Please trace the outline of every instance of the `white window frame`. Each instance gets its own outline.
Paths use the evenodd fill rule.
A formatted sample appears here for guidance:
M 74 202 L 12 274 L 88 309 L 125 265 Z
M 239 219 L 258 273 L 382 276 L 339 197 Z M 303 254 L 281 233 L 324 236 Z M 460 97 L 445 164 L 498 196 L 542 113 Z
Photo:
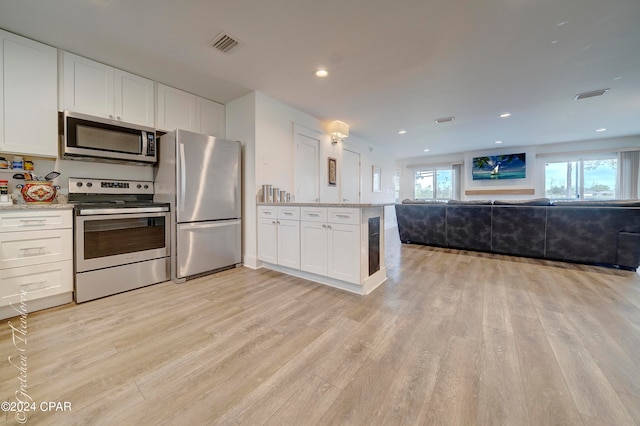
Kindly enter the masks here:
M 599 153 L 580 154 L 576 155 L 569 154 L 545 157 L 540 159 L 542 163 L 542 187 L 543 193 L 546 197 L 546 183 L 547 179 L 546 172 L 546 163 L 569 162 L 577 162 L 579 167 L 578 172 L 578 181 L 577 186 L 578 198 L 552 198 L 559 200 L 584 200 L 585 195 L 584 178 L 584 161 L 616 159 L 616 175 L 620 175 L 619 166 L 617 163 L 618 157 L 618 152 L 597 152 Z M 619 188 L 618 179 L 616 179 L 614 198 L 615 199 L 619 197 Z
M 433 172 L 433 189 L 434 196 L 430 198 L 420 198 L 420 200 L 439 200 L 450 199 L 448 198 L 444 198 L 439 196 L 438 191 L 438 181 L 437 179 L 438 171 L 449 171 L 451 174 L 451 191 L 452 199 L 455 195 L 454 180 L 455 179 L 454 175 L 455 173 L 452 166 L 444 167 L 446 166 L 434 167 L 424 166 L 426 167 L 417 167 L 412 169 L 413 189 L 413 196 L 415 200 L 415 194 L 416 174 L 422 172 Z

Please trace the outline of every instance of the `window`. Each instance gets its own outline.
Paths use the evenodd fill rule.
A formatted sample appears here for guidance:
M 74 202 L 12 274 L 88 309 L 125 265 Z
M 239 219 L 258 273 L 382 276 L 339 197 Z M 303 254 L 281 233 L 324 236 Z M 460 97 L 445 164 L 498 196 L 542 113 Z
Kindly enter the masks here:
M 545 196 L 549 198 L 560 199 L 606 200 L 616 198 L 617 158 L 613 155 L 596 158 L 572 159 L 564 161 L 546 162 L 545 167 Z
M 440 170 L 416 170 L 414 177 L 415 188 L 414 195 L 414 199 L 449 199 L 453 197 L 453 173 L 451 169 L 444 169 Z
M 395 198 L 396 202 L 399 202 L 400 194 L 400 186 L 401 178 L 400 171 L 401 170 L 397 169 L 394 172 L 394 190 Z

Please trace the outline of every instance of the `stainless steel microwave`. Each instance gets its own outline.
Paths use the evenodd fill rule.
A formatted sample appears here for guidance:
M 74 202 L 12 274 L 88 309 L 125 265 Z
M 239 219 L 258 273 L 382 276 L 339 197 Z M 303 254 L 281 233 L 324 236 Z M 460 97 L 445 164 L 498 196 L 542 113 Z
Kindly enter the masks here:
M 62 134 L 60 154 L 62 158 L 71 159 L 103 160 L 107 161 L 145 163 L 151 164 L 157 162 L 156 132 L 154 128 L 66 111 L 61 116 L 60 130 Z

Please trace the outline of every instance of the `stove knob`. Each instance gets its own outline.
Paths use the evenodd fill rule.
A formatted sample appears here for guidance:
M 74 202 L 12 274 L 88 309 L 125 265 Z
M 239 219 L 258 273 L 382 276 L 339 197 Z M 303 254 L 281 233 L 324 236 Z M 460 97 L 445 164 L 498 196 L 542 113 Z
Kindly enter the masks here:
M 77 182 L 76 185 L 78 187 L 82 187 L 83 185 L 83 183 L 81 182 Z
M 92 187 L 94 185 L 90 182 L 89 182 L 85 185 L 88 187 Z
M 143 186 L 141 184 L 137 184 L 136 188 L 137 187 L 139 189 Z
M 148 189 L 149 187 L 146 183 L 144 186 L 144 189 Z

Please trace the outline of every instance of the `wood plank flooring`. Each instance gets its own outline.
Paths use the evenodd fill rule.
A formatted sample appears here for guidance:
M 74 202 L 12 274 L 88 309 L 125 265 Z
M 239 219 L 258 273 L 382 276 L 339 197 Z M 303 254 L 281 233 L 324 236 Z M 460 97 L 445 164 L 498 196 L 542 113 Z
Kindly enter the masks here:
M 368 296 L 360 296 L 271 271 L 240 268 L 180 284 L 165 283 L 79 305 L 69 305 L 28 315 L 27 371 L 28 394 L 36 401 L 70 401 L 72 412 L 34 412 L 29 415 L 28 424 L 41 425 L 433 425 L 640 425 L 640 277 L 636 272 L 401 244 L 394 229 L 387 232 L 388 281 Z M 15 402 L 19 371 L 6 360 L 8 356 L 18 357 L 6 319 L 0 322 L 0 399 Z M 13 414 L 1 414 L 0 424 L 17 424 Z

